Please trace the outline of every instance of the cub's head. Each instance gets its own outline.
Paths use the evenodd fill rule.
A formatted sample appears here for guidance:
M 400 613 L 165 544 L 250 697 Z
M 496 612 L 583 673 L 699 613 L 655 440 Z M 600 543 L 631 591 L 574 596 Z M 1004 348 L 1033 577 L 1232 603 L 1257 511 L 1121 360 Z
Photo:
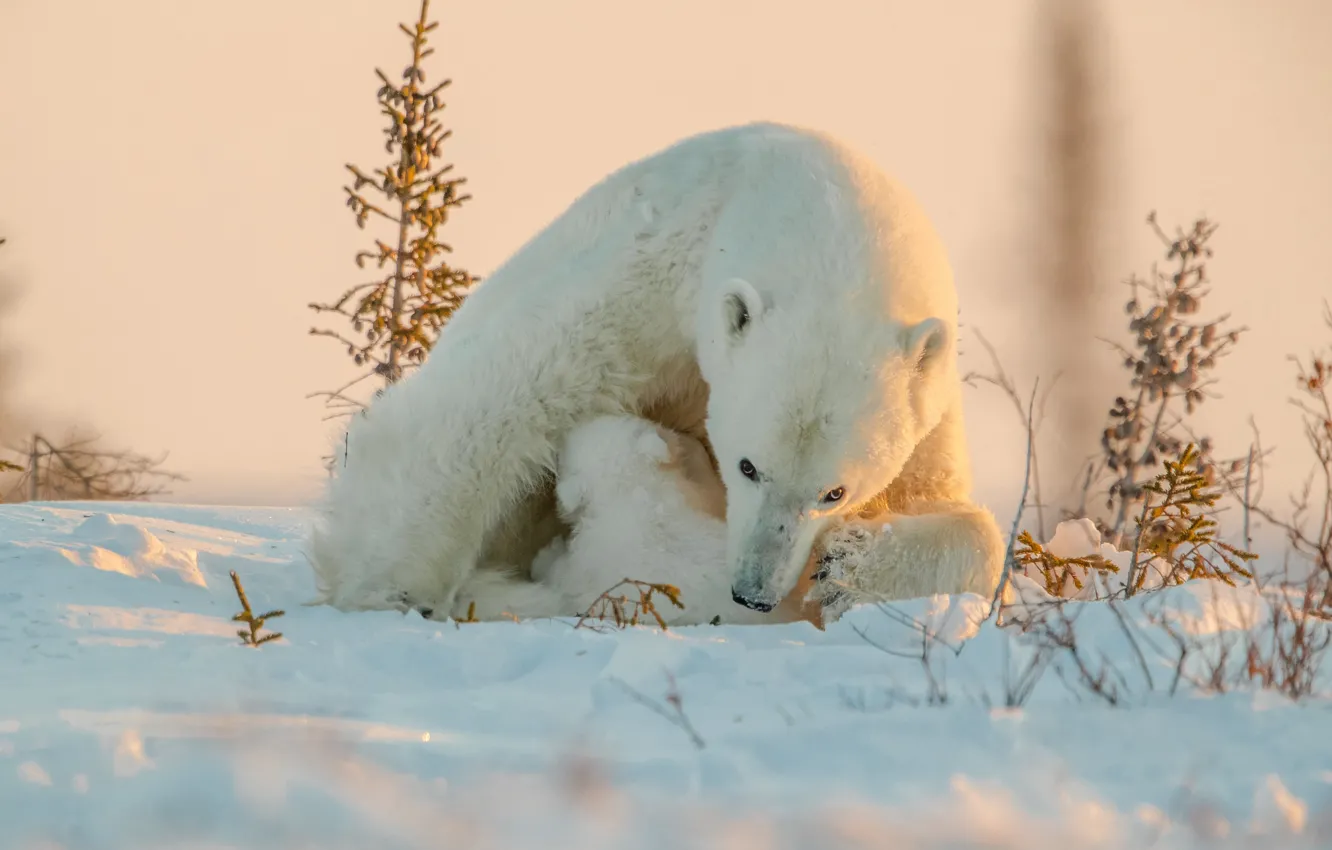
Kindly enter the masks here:
M 561 514 L 566 520 L 575 521 L 590 510 L 598 514 L 632 512 L 634 499 L 641 496 L 658 509 L 665 502 L 681 504 L 699 515 L 720 519 L 725 515 L 725 494 L 701 442 L 644 419 L 622 415 L 599 416 L 574 428 L 567 436 L 559 456 L 556 494 Z
M 885 319 L 881 304 L 856 302 L 862 294 L 821 293 L 775 305 L 746 280 L 732 279 L 709 292 L 701 305 L 699 360 L 710 389 L 707 428 L 727 491 L 728 557 L 736 602 L 758 610 L 770 610 L 791 591 L 807 563 L 818 534 L 831 520 L 852 515 L 897 478 L 916 446 L 938 424 L 956 389 L 955 327 L 932 317 L 907 326 Z

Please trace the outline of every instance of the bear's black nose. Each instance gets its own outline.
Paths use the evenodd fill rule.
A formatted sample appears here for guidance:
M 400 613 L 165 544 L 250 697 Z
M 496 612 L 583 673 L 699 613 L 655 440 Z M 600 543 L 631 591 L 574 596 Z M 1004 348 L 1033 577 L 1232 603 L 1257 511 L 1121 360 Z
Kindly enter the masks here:
M 744 597 L 733 589 L 733 601 L 748 608 L 761 612 L 769 612 L 775 607 L 771 604 L 753 601 Z

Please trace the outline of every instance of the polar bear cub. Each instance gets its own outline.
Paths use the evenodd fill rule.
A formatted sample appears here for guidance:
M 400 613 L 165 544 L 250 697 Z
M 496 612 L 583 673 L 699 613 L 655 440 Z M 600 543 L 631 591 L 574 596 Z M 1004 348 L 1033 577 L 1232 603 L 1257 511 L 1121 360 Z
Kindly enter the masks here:
M 622 414 L 596 418 L 570 431 L 559 454 L 556 493 L 560 514 L 573 530 L 567 541 L 559 539 L 540 552 L 532 565 L 532 579 L 569 602 L 577 612 L 587 611 L 602 593 L 626 578 L 674 585 L 681 591 L 682 611 L 664 600 L 656 607 L 668 625 L 708 624 L 716 619 L 725 624 L 786 623 L 803 618 L 819 624 L 818 607 L 800 602 L 810 583 L 801 582 L 778 608 L 763 614 L 733 601 L 726 546 L 725 489 L 702 442 L 643 419 Z

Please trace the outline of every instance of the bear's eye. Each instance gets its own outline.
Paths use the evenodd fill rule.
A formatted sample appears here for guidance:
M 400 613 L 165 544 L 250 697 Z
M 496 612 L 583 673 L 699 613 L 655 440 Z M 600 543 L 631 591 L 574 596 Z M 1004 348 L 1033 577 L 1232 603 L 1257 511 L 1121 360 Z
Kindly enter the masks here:
M 839 502 L 845 496 L 845 489 L 842 487 L 838 487 L 829 491 L 823 496 L 822 501 L 828 504 Z
M 752 481 L 757 481 L 758 475 L 756 467 L 746 458 L 740 460 L 739 465 L 739 471 L 748 479 Z

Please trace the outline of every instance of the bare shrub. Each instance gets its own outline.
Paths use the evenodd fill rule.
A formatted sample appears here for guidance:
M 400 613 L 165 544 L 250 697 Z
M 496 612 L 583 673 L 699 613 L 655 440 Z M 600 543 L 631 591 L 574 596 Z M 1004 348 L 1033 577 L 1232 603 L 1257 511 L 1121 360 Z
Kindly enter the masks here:
M 679 589 L 669 584 L 647 582 L 626 578 L 602 593 L 577 620 L 575 628 L 591 627 L 593 622 L 603 623 L 611 622 L 617 630 L 639 625 L 644 615 L 650 616 L 662 630 L 669 628 L 657 607 L 656 598 L 663 597 L 682 611 L 686 606 L 681 602 Z M 626 590 L 616 594 L 622 587 Z
M 706 742 L 694 727 L 684 710 L 683 699 L 674 675 L 667 670 L 666 675 L 668 686 L 663 701 L 656 701 L 646 696 L 618 678 L 611 679 L 634 700 L 665 719 L 686 734 L 695 748 L 699 750 L 705 749 Z
M 1321 602 L 1321 591 L 1314 582 L 1281 581 L 1263 592 L 1260 618 L 1241 618 L 1239 611 L 1231 614 L 1241 620 L 1234 631 L 1200 635 L 1183 626 L 1166 606 L 1152 606 L 1144 610 L 1150 624 L 1168 638 L 1171 650 L 1159 652 L 1173 664 L 1174 674 L 1168 692 L 1174 695 L 1182 682 L 1203 693 L 1219 694 L 1256 688 L 1275 692 L 1295 701 L 1317 696 L 1324 662 L 1332 642 L 1332 612 Z
M 1117 665 L 1104 654 L 1084 647 L 1078 639 L 1075 624 L 1083 608 L 1077 609 L 1077 613 L 1070 615 L 1067 603 L 1053 607 L 1029 628 L 1028 634 L 1053 657 L 1052 668 L 1075 696 L 1089 694 L 1111 706 L 1119 706 L 1129 694 L 1128 681 L 1121 675 Z
M 1290 497 L 1290 514 L 1283 516 L 1261 506 L 1257 499 L 1245 498 L 1245 507 L 1283 532 L 1288 544 L 1288 554 L 1311 571 L 1310 580 L 1322 588 L 1320 608 L 1332 607 L 1332 348 L 1322 354 L 1312 354 L 1306 359 L 1295 357 L 1297 395 L 1290 401 L 1299 413 L 1307 446 L 1314 462 L 1300 492 Z M 1324 303 L 1324 317 L 1327 327 L 1332 331 L 1332 305 Z
M 1311 577 L 1302 589 L 1285 584 L 1278 593 L 1268 594 L 1271 613 L 1261 632 L 1252 635 L 1245 648 L 1245 664 L 1248 678 L 1264 689 L 1278 691 L 1293 700 L 1298 700 L 1315 694 L 1325 657 L 1332 642 L 1332 630 L 1329 626 L 1332 610 L 1325 597 L 1325 590 Z
M 1206 265 L 1213 253 L 1209 242 L 1218 227 L 1206 219 L 1198 219 L 1189 231 L 1180 230 L 1171 238 L 1158 226 L 1154 212 L 1147 220 L 1165 248 L 1165 260 L 1174 266 L 1167 272 L 1154 265 L 1148 278 L 1133 276 L 1128 281 L 1132 294 L 1125 307 L 1133 340 L 1130 346 L 1112 343 L 1130 374 L 1130 393 L 1117 397 L 1108 412 L 1108 421 L 1101 437 L 1101 456 L 1087 467 L 1086 488 L 1096 488 L 1109 475 L 1104 501 L 1111 519 L 1097 522 L 1120 549 L 1128 522 L 1145 497 L 1145 472 L 1167 458 L 1180 456 L 1186 443 L 1184 423 L 1212 393 L 1212 371 L 1235 344 L 1245 328 L 1228 326 L 1229 314 L 1210 320 L 1195 319 L 1210 291 Z M 1212 480 L 1211 440 L 1205 436 L 1198 440 L 1203 474 Z
M 893 605 L 886 603 L 878 603 L 877 607 L 889 620 L 913 633 L 917 645 L 909 650 L 897 649 L 870 637 L 866 631 L 858 626 L 852 627 L 859 637 L 869 645 L 890 656 L 909 659 L 919 662 L 926 684 L 926 691 L 923 698 L 917 698 L 903 692 L 894 692 L 894 697 L 900 701 L 914 706 L 920 704 L 941 706 L 949 703 L 947 680 L 938 650 L 945 649 L 955 657 L 962 651 L 963 643 L 952 643 L 941 637 L 937 623 L 923 623 Z

